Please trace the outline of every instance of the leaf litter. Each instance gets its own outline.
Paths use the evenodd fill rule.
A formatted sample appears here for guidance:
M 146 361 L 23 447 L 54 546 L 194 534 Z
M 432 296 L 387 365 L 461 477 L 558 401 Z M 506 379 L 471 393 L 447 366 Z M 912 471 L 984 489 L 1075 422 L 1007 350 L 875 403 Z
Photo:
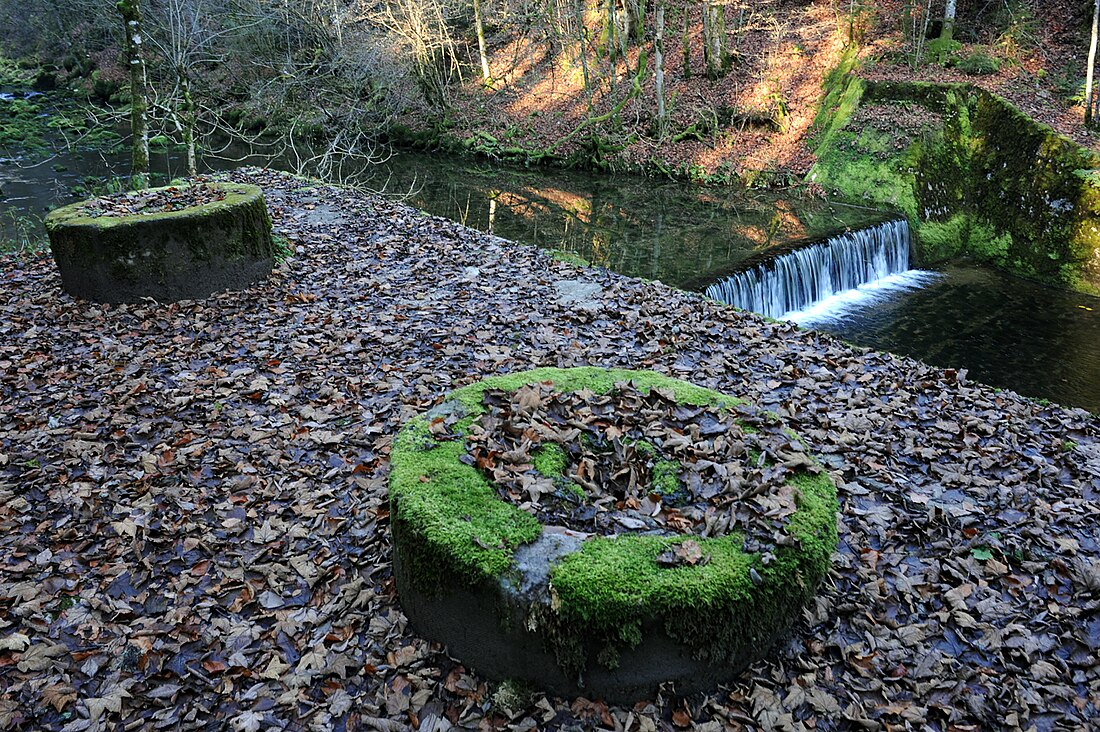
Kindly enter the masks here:
M 100 217 L 117 217 L 154 214 L 183 210 L 224 200 L 227 195 L 226 191 L 210 185 L 203 179 L 197 179 L 195 183 L 188 185 L 124 192 L 94 198 L 81 206 L 81 212 L 87 216 Z
M 703 407 L 678 402 L 672 392 L 658 388 L 645 393 L 630 383 L 621 383 L 605 396 L 586 390 L 562 393 L 548 383 L 525 386 L 513 392 L 486 390 L 483 399 L 485 412 L 470 428 L 466 439 L 469 450 L 462 460 L 487 474 L 501 497 L 537 517 L 543 525 L 564 527 L 582 534 L 615 535 L 625 533 L 668 535 L 687 533 L 716 538 L 735 530 L 745 537 L 747 548 L 755 552 L 794 541 L 786 532 L 786 520 L 797 510 L 797 490 L 786 483 L 796 469 L 821 470 L 777 418 L 746 406 Z M 691 553 L 700 546 L 693 541 L 679 554 L 662 555 L 662 564 L 699 563 L 705 558 Z M 538 466 L 547 455 L 557 456 L 553 472 Z
M 556 262 L 533 248 L 510 244 L 380 198 L 253 169 L 232 177 L 264 186 L 275 226 L 297 252 L 263 285 L 194 302 L 99 305 L 65 297 L 49 257 L 0 257 L 4 335 L 0 342 L 0 727 L 16 729 L 419 729 L 676 729 L 1089 729 L 1100 715 L 1100 529 L 1100 424 L 1093 414 L 1037 403 L 966 380 L 965 373 L 850 347 L 832 337 L 761 319 L 661 285 Z M 457 387 L 497 372 L 587 365 L 655 370 L 739 397 L 781 416 L 820 457 L 839 484 L 841 545 L 829 578 L 789 639 L 732 685 L 682 698 L 667 688 L 631 707 L 531 694 L 520 703 L 494 704 L 500 690 L 408 628 L 391 579 L 386 482 L 390 441 L 401 424 Z M 601 284 L 602 309 L 573 310 L 558 303 L 553 282 L 580 276 Z M 339 222 L 315 214 L 321 203 L 343 212 Z

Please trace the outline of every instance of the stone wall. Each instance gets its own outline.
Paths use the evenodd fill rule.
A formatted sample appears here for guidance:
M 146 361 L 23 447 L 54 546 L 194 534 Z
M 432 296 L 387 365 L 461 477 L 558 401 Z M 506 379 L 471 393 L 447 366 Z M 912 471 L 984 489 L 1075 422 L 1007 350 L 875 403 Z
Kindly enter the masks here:
M 849 74 L 833 81 L 850 99 L 858 95 L 858 105 L 848 105 L 845 118 L 838 114 L 823 122 L 818 164 L 811 175 L 819 183 L 845 197 L 898 207 L 907 214 L 917 236 L 918 263 L 930 263 L 962 256 L 973 257 L 1015 274 L 1050 284 L 1100 295 L 1100 166 L 1100 157 L 1023 114 L 1003 98 L 971 85 L 898 82 L 869 82 Z M 894 150 L 850 121 L 855 108 L 879 107 L 886 112 L 908 105 L 928 109 L 939 124 L 911 133 L 902 149 Z M 866 168 L 880 179 L 867 181 L 868 175 L 853 176 L 844 172 Z

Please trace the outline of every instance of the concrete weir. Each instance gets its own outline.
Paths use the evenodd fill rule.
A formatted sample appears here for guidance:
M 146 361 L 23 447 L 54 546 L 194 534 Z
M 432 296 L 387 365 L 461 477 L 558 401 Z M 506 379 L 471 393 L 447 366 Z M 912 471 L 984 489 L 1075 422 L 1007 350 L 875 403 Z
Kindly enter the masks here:
M 908 223 L 902 218 L 855 231 L 842 233 L 827 240 L 781 254 L 719 281 L 706 288 L 706 295 L 724 303 L 779 319 L 842 293 L 908 271 L 910 259 L 910 233 Z

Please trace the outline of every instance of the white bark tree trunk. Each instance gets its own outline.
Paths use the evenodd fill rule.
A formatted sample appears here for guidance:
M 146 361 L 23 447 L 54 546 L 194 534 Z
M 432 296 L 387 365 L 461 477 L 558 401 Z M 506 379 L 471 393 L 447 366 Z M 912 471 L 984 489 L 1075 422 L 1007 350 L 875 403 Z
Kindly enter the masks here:
M 483 84 L 487 86 L 491 83 L 492 78 L 488 60 L 480 0 L 473 0 L 473 5 L 481 69 L 482 79 Z
M 663 0 L 658 0 L 655 15 L 655 22 L 656 34 L 654 48 L 655 72 L 655 89 L 657 101 L 657 131 L 658 139 L 663 139 L 668 129 L 668 119 L 665 95 L 664 40 L 664 7 Z
M 131 120 L 132 154 L 131 186 L 135 189 L 147 188 L 149 184 L 148 93 L 146 70 L 142 48 L 143 41 L 139 0 L 121 0 L 115 5 L 124 22 L 127 40 L 128 59 L 131 79 Z
M 953 37 L 953 33 L 956 15 L 956 0 L 946 0 L 945 11 L 943 20 L 943 24 L 941 32 L 941 39 L 951 40 Z
M 1100 0 L 1095 0 L 1091 32 L 1091 37 L 1086 71 L 1085 106 L 1085 124 L 1090 126 L 1093 122 L 1093 99 L 1094 69 L 1098 43 L 1098 28 L 1100 28 Z
M 724 6 L 716 3 L 712 0 L 703 0 L 703 19 L 704 49 L 706 73 L 711 80 L 718 79 L 724 73 L 726 64 L 725 37 Z

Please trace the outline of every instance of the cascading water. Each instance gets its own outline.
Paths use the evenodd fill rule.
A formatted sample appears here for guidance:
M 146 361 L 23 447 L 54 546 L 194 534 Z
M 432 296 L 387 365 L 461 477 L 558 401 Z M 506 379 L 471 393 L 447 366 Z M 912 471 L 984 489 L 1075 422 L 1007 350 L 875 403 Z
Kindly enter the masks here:
M 779 319 L 795 319 L 823 301 L 830 301 L 844 293 L 894 287 L 918 286 L 934 275 L 908 269 L 910 252 L 910 234 L 907 220 L 895 220 L 833 237 L 823 242 L 795 250 L 709 286 L 706 290 L 707 296 L 734 306 Z

